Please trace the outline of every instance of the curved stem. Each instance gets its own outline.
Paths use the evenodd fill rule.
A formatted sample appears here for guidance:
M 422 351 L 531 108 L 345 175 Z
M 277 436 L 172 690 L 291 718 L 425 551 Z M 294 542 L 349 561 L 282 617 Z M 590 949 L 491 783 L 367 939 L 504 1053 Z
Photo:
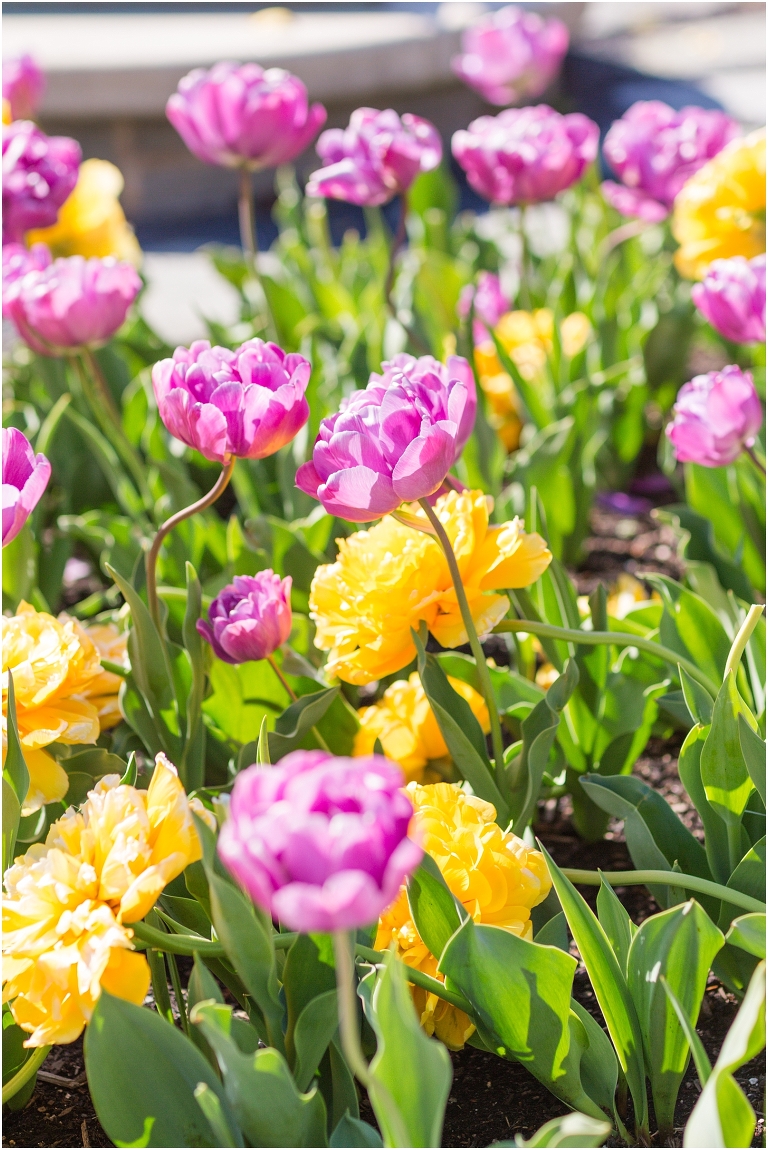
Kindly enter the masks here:
M 384 287 L 385 302 L 393 317 L 397 318 L 395 305 L 391 298 L 392 291 L 394 284 L 396 265 L 396 258 L 405 241 L 406 235 L 406 204 L 404 195 L 398 196 L 399 204 L 399 218 L 397 228 L 392 240 L 390 248 L 388 269 Z
M 665 885 L 679 887 L 713 897 L 753 913 L 766 913 L 766 904 L 739 891 L 700 877 L 681 873 L 677 871 L 652 870 L 615 871 L 611 872 L 564 868 L 562 872 L 571 882 L 581 885 L 599 886 L 602 878 L 612 886 L 651 885 Z
M 679 664 L 715 698 L 719 688 L 692 662 L 684 658 L 680 654 L 653 641 L 636 635 L 618 632 L 594 632 L 563 628 L 541 622 L 525 620 L 505 620 L 493 627 L 493 633 L 522 632 L 584 645 L 601 645 L 632 646 L 651 654 L 676 667 Z
M 766 475 L 766 467 L 759 459 L 754 451 L 753 447 L 745 445 L 744 450 L 751 460 L 756 468 L 764 478 Z
M 89 348 L 83 348 L 81 354 L 75 358 L 84 395 L 94 417 L 108 440 L 129 472 L 146 508 L 151 509 L 154 502 L 145 477 L 146 467 L 127 438 L 122 427 L 121 417 L 95 355 Z
M 37 1071 L 44 1061 L 51 1049 L 50 1044 L 38 1048 L 11 1079 L 2 1087 L 2 1101 L 3 1105 L 15 1095 L 29 1080 Z
M 288 683 L 271 654 L 266 658 L 283 687 L 288 694 L 292 702 L 297 702 L 297 696 Z M 323 750 L 330 754 L 332 753 L 325 740 L 318 730 L 316 726 L 311 726 L 311 731 Z
M 598 251 L 598 266 L 604 261 L 611 251 L 622 243 L 641 234 L 653 225 L 643 219 L 634 219 L 616 228 L 605 237 Z
M 165 537 L 180 523 L 213 504 L 220 496 L 226 488 L 234 470 L 236 459 L 233 457 L 223 465 L 222 470 L 213 488 L 199 500 L 167 519 L 159 528 L 146 557 L 146 579 L 148 604 L 151 616 L 159 632 L 160 622 L 156 578 L 156 568 L 158 556 Z
M 144 921 L 128 924 L 133 932 L 136 939 L 151 948 L 161 950 L 171 954 L 192 955 L 196 953 L 211 958 L 223 957 L 226 953 L 220 943 L 206 939 L 201 936 L 182 934 L 166 933 L 150 925 Z
M 451 575 L 458 603 L 473 655 L 475 659 L 481 690 L 487 705 L 490 719 L 493 754 L 497 771 L 503 767 L 503 742 L 498 710 L 484 653 L 478 637 L 453 549 L 445 529 L 426 498 L 419 501 L 443 549 Z

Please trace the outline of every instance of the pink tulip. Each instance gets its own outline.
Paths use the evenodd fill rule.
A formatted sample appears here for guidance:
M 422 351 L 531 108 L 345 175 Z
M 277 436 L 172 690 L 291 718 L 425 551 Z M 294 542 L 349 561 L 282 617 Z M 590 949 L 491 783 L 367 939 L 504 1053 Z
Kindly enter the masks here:
M 306 191 L 309 196 L 326 197 L 359 205 L 372 206 L 382 205 L 409 188 L 418 174 L 436 168 L 442 159 L 442 144 L 438 132 L 429 121 L 408 113 L 400 117 L 391 109 L 383 111 L 362 107 L 353 112 L 347 129 L 329 129 L 321 135 L 316 149 L 326 166 L 311 174 Z
M 545 104 L 518 109 L 507 109 L 495 117 L 483 116 L 472 122 L 467 130 L 455 132 L 452 142 L 453 155 L 467 174 L 468 183 L 483 197 L 498 205 L 525 204 L 547 201 L 576 182 L 597 155 L 599 129 L 595 123 L 580 113 L 561 115 Z
M 491 339 L 488 328 L 495 328 L 502 316 L 511 310 L 512 304 L 503 291 L 498 276 L 486 271 L 480 271 L 476 285 L 468 283 L 462 290 L 458 301 L 457 312 L 461 319 L 467 319 L 474 301 L 473 341 L 475 345 Z
M 166 106 L 166 115 L 191 152 L 203 162 L 226 167 L 245 167 L 251 170 L 273 167 L 291 161 L 308 146 L 325 121 L 327 113 L 321 104 L 308 105 L 306 88 L 300 79 L 279 68 L 265 70 L 255 63 L 240 64 L 230 61 L 217 63 L 209 70 L 195 69 L 182 79 Z
M 3 152 L 2 169 L 3 191 L 3 242 L 22 242 L 25 232 L 33 228 L 44 228 L 56 223 L 59 210 L 74 188 L 77 181 L 82 149 L 76 141 L 66 137 L 48 137 L 31 121 L 19 120 L 3 128 Z
M 2 246 L 2 313 L 4 317 L 9 314 L 6 299 L 10 292 L 12 286 L 28 272 L 34 270 L 42 270 L 50 265 L 52 259 L 50 251 L 45 244 L 41 243 L 34 244 L 31 249 L 27 249 L 23 244 L 15 243 L 9 243 Z
M 31 270 L 11 284 L 4 296 L 4 304 L 20 335 L 37 354 L 49 356 L 63 355 L 79 347 L 95 347 L 105 344 L 124 323 L 128 310 L 141 288 L 141 280 L 134 268 L 111 257 L 86 259 L 80 255 L 58 259 L 42 270 Z
M 213 601 L 209 609 L 209 621 L 202 619 L 197 620 L 197 630 L 212 647 L 215 655 L 220 659 L 231 664 L 262 660 L 273 653 L 291 635 L 292 615 L 290 602 L 291 576 L 283 580 L 270 569 L 258 572 L 256 576 L 235 576 L 233 584 L 225 587 Z
M 20 57 L 3 61 L 2 66 L 2 95 L 4 100 L 9 101 L 11 120 L 30 120 L 34 118 L 45 90 L 46 83 L 44 74 L 30 55 L 25 54 Z
M 606 180 L 602 185 L 603 196 L 622 214 L 656 222 L 667 216 L 678 193 L 685 182 L 732 139 L 740 134 L 739 124 L 724 112 L 690 106 L 677 111 L 661 101 L 638 101 L 629 108 L 622 118 L 614 122 L 606 135 L 603 147 L 604 156 L 622 183 Z
M 288 928 L 302 932 L 326 932 L 352 930 L 372 924 L 397 895 L 404 878 L 418 866 L 424 852 L 407 834 L 414 808 L 404 790 L 401 769 L 380 756 L 337 758 L 322 751 L 295 751 L 267 770 L 254 765 L 236 776 L 227 818 L 219 837 L 218 848 L 221 859 L 257 905 Z
M 511 5 L 483 18 L 464 32 L 462 40 L 463 55 L 454 57 L 452 64 L 454 72 L 488 102 L 497 105 L 507 105 L 540 96 L 558 73 L 569 44 L 568 28 L 558 19 L 546 19 Z
M 2 429 L 2 546 L 9 544 L 19 533 L 39 501 L 48 483 L 51 472 L 50 461 L 42 454 L 35 454 L 28 440 L 20 430 L 12 427 Z
M 396 509 L 401 503 L 427 497 L 437 491 L 458 458 L 473 428 L 477 400 L 473 375 L 467 360 L 453 355 L 445 366 L 428 356 L 417 358 L 400 354 L 383 366 L 383 374 L 372 374 L 367 389 L 355 392 L 342 403 L 340 411 L 322 420 L 311 460 L 300 467 L 295 478 L 298 488 L 318 499 L 328 512 L 354 522 L 370 522 Z
M 189 349 L 177 347 L 172 358 L 160 361 L 153 367 L 152 380 L 161 418 L 171 434 L 209 459 L 224 462 L 231 456 L 255 459 L 271 455 L 295 437 L 310 415 L 305 395 L 311 372 L 311 364 L 298 353 L 287 354 L 277 345 L 254 338 L 234 351 L 210 346 L 209 341 L 195 341 Z
M 694 285 L 691 292 L 694 304 L 709 322 L 724 338 L 739 343 L 766 342 L 766 256 L 762 254 L 748 261 L 742 256 L 715 260 L 709 267 L 703 281 Z
M 763 421 L 762 407 L 755 389 L 751 373 L 742 371 L 738 366 L 730 365 L 719 371 L 697 376 L 681 387 L 673 410 L 674 418 L 665 430 L 674 447 L 677 459 L 682 462 L 693 462 L 709 467 L 727 466 L 735 461 L 745 447 L 751 447 Z

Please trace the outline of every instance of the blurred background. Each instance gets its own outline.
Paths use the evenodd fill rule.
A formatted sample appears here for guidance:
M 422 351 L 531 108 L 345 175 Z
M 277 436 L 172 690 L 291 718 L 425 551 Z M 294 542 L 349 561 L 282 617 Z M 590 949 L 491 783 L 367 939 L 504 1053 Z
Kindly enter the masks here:
M 457 0 L 452 3 L 295 3 L 278 7 L 254 3 L 4 3 L 4 57 L 30 52 L 47 73 L 47 88 L 39 119 L 47 133 L 75 137 L 82 144 L 84 158 L 97 157 L 115 162 L 126 180 L 121 202 L 146 254 L 144 270 L 150 285 L 143 307 L 148 319 L 169 342 L 185 342 L 205 333 L 202 314 L 228 324 L 238 312 L 237 295 L 196 249 L 209 242 L 238 244 L 236 172 L 196 161 L 164 116 L 165 103 L 181 77 L 194 67 L 231 59 L 287 68 L 306 82 L 310 98 L 328 107 L 328 126 L 345 126 L 352 110 L 362 104 L 425 116 L 441 130 L 449 157 L 451 134 L 482 113 L 495 112 L 454 76 L 449 63 L 459 49 L 462 29 L 496 5 Z M 725 108 L 749 130 L 765 121 L 765 5 L 761 3 L 573 3 L 523 4 L 565 20 L 571 32 L 571 48 L 556 88 L 542 98 L 562 111 L 580 110 L 597 121 L 603 132 L 637 99 L 661 99 L 678 108 L 688 104 Z M 258 243 L 264 251 L 277 233 L 271 218 L 274 173 L 269 170 L 256 178 Z M 349 225 L 363 229 L 362 213 L 347 204 L 331 203 L 331 227 L 336 240 Z M 454 167 L 465 208 L 486 209 Z M 318 164 L 313 147 L 296 161 L 302 179 Z

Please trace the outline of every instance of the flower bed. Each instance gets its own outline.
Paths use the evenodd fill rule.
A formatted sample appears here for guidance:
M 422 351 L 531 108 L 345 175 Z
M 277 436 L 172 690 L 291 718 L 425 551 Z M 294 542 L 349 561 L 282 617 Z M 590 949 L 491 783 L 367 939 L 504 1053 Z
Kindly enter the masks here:
M 200 161 L 239 168 L 242 250 L 212 250 L 214 265 L 240 292 L 240 322 L 186 348 L 167 348 L 141 317 L 140 255 L 118 203 L 120 174 L 81 159 L 75 141 L 48 138 L 30 121 L 41 80 L 28 60 L 9 73 L 4 151 L 3 309 L 20 337 L 8 354 L 8 425 L 3 431 L 4 1087 L 13 1145 L 56 1129 L 61 1143 L 153 1145 L 627 1145 L 751 1145 L 765 998 L 764 524 L 765 142 L 717 112 L 636 104 L 609 132 L 604 152 L 617 180 L 597 182 L 598 126 L 543 104 L 482 117 L 453 137 L 452 152 L 491 211 L 459 215 L 438 132 L 419 117 L 363 108 L 316 143 L 322 164 L 302 194 L 288 166 L 326 119 L 296 76 L 233 63 L 191 73 L 168 103 L 169 118 Z M 568 44 L 563 26 L 507 9 L 472 29 L 456 71 L 498 105 L 539 96 Z M 267 262 L 254 248 L 252 171 L 277 165 L 279 237 Z M 368 230 L 331 247 L 325 197 L 364 206 Z M 390 235 L 380 207 L 396 199 L 399 223 Z M 83 1064 L 93 1111 L 81 1103 Z

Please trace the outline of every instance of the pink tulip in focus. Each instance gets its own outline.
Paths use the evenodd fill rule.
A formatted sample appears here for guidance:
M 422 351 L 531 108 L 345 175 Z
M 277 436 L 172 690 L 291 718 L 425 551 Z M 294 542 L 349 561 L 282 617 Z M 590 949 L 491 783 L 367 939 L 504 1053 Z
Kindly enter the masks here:
M 48 483 L 51 472 L 50 461 L 42 454 L 35 454 L 25 435 L 18 428 L 2 428 L 2 546 L 9 544 L 19 533 L 39 501 Z
M 703 280 L 693 286 L 691 293 L 693 302 L 706 319 L 724 338 L 739 343 L 766 342 L 766 257 L 764 253 L 748 261 L 742 256 L 715 260 L 709 267 Z
M 507 109 L 495 117 L 483 116 L 472 122 L 468 129 L 455 132 L 452 142 L 453 155 L 467 174 L 468 183 L 481 195 L 493 203 L 503 205 L 535 203 L 550 200 L 577 181 L 597 154 L 599 130 L 595 123 L 580 113 L 561 115 L 545 104 L 518 109 Z
M 666 217 L 684 183 L 731 140 L 740 134 L 739 124 L 724 112 L 691 106 L 677 111 L 661 101 L 638 101 L 618 120 L 613 123 L 604 140 L 603 154 L 621 182 L 605 181 L 601 187 L 606 200 L 622 214 L 656 222 Z
M 383 205 L 409 188 L 418 174 L 436 168 L 442 159 L 442 143 L 436 128 L 428 121 L 407 112 L 401 117 L 391 109 L 383 111 L 362 107 L 353 112 L 347 129 L 329 129 L 320 136 L 316 149 L 326 166 L 311 174 L 306 190 L 309 196 L 326 197 L 364 206 Z
M 132 265 L 120 262 L 111 257 L 86 259 L 80 255 L 58 259 L 40 270 L 31 270 L 11 284 L 4 296 L 4 306 L 22 338 L 38 355 L 61 356 L 79 347 L 95 347 L 105 344 L 124 323 L 128 310 L 142 286 L 140 278 Z
M 299 78 L 280 68 L 265 70 L 255 63 L 240 64 L 228 61 L 216 64 L 209 70 L 195 69 L 182 79 L 166 106 L 166 115 L 191 152 L 203 162 L 224 167 L 244 167 L 254 171 L 290 162 L 309 145 L 325 121 L 327 113 L 321 104 L 308 105 L 306 87 Z
M 2 61 L 2 99 L 8 102 L 12 120 L 30 120 L 34 118 L 45 90 L 46 85 L 45 76 L 32 57 L 28 53 L 19 57 Z
M 282 580 L 270 569 L 259 571 L 255 576 L 236 576 L 233 583 L 225 587 L 213 601 L 209 609 L 209 620 L 199 619 L 196 624 L 198 632 L 212 647 L 216 657 L 231 664 L 262 660 L 271 655 L 291 635 L 292 615 L 290 602 L 291 576 Z
M 41 270 L 49 266 L 52 261 L 51 253 L 47 246 L 42 243 L 34 244 L 30 250 L 22 244 L 16 243 L 9 243 L 2 246 L 2 312 L 3 316 L 10 314 L 6 305 L 6 297 L 10 292 L 11 287 L 29 271 L 36 270 Z
M 25 232 L 31 229 L 48 227 L 56 223 L 59 210 L 74 188 L 77 181 L 81 154 L 80 146 L 76 141 L 67 137 L 49 137 L 30 121 L 20 120 L 3 127 L 2 170 L 3 194 L 3 242 L 22 242 Z
M 403 789 L 402 769 L 380 756 L 336 758 L 323 751 L 295 751 L 269 769 L 253 766 L 237 774 L 227 816 L 217 844 L 221 859 L 257 905 L 289 929 L 307 933 L 352 930 L 372 924 L 397 895 L 404 878 L 420 864 L 423 849 L 407 835 L 414 807 Z
M 366 389 L 357 391 L 343 401 L 339 412 L 322 420 L 311 460 L 299 467 L 295 482 L 300 489 L 318 499 L 329 513 L 354 522 L 370 522 L 396 509 L 403 502 L 427 497 L 437 491 L 464 448 L 474 423 L 477 399 L 472 369 L 464 358 L 452 356 L 446 366 L 428 356 L 417 359 L 403 353 L 384 365 L 382 375 L 372 374 Z
M 491 339 L 488 328 L 495 328 L 502 316 L 511 310 L 512 304 L 503 291 L 498 276 L 486 271 L 480 271 L 476 285 L 468 284 L 462 289 L 457 306 L 457 313 L 461 319 L 467 319 L 474 301 L 473 341 L 475 345 Z
M 665 430 L 674 447 L 677 459 L 681 462 L 693 462 L 709 467 L 721 467 L 733 463 L 745 447 L 751 447 L 763 421 L 762 407 L 755 389 L 751 373 L 742 371 L 738 366 L 730 365 L 719 371 L 697 376 L 680 389 L 673 411 L 674 418 Z
M 453 58 L 452 65 L 454 72 L 490 104 L 505 105 L 539 97 L 558 73 L 569 44 L 568 28 L 559 19 L 547 19 L 514 6 L 509 6 L 483 18 L 464 32 L 462 40 L 463 54 Z
M 305 395 L 311 372 L 311 364 L 298 353 L 287 354 L 275 344 L 253 338 L 235 351 L 209 345 L 208 341 L 195 341 L 190 348 L 177 347 L 172 358 L 160 361 L 153 367 L 152 380 L 161 418 L 171 434 L 209 459 L 224 462 L 231 456 L 255 459 L 271 455 L 295 437 L 310 415 Z

